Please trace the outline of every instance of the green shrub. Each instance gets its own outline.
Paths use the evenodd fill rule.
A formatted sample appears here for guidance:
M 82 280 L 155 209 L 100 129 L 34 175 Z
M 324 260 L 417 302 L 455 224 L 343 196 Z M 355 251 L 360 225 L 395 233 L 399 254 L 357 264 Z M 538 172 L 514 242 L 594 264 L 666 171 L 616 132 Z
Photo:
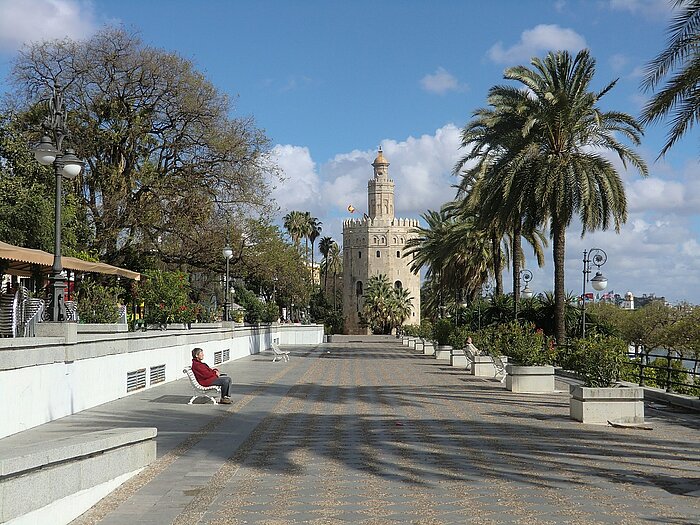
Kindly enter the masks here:
M 507 355 L 514 363 L 524 366 L 554 365 L 556 354 L 543 332 L 535 329 L 534 324 L 527 322 L 522 324 L 516 321 L 497 326 L 495 334 L 495 346 L 494 350 L 502 355 Z
M 403 329 L 403 333 L 408 337 L 418 337 L 420 328 L 418 325 L 404 325 L 402 329 Z
M 149 270 L 144 273 L 144 280 L 138 291 L 138 296 L 145 304 L 145 322 L 149 324 L 164 324 L 176 322 L 186 322 L 181 319 L 188 319 L 191 315 L 186 311 L 190 307 L 189 294 L 189 284 L 186 273 L 155 270 Z
M 471 332 L 470 328 L 466 326 L 458 327 L 453 329 L 448 339 L 448 344 L 454 348 L 460 349 L 465 347 L 467 339 L 470 336 Z
M 100 284 L 90 279 L 86 279 L 81 282 L 79 291 L 77 295 L 77 307 L 79 318 L 81 323 L 116 323 L 119 319 L 118 298 L 119 292 L 119 288 Z
M 416 336 L 426 340 L 430 340 L 432 336 L 433 325 L 432 325 L 431 321 L 426 319 L 427 320 L 422 320 L 420 325 L 418 328 Z
M 571 351 L 563 365 L 567 368 L 579 374 L 584 378 L 586 386 L 595 387 L 606 387 L 613 386 L 619 380 L 622 370 L 628 363 L 627 346 L 623 340 L 617 337 L 598 335 L 594 335 L 585 339 L 574 340 Z
M 433 325 L 432 330 L 432 338 L 438 345 L 443 346 L 448 345 L 451 332 L 452 332 L 453 328 L 452 324 L 449 319 L 440 319 Z

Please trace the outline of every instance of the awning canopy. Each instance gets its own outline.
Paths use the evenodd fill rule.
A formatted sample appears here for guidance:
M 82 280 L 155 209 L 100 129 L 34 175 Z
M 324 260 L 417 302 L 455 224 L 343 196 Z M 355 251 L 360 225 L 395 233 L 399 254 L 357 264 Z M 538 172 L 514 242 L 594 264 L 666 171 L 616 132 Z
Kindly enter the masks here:
M 0 259 L 10 264 L 4 271 L 8 274 L 26 276 L 32 276 L 32 265 L 40 265 L 42 273 L 48 273 L 53 265 L 53 254 L 39 250 L 19 247 L 0 241 Z M 87 273 L 98 273 L 118 276 L 140 281 L 140 273 L 103 263 L 90 262 L 75 258 L 62 256 L 61 260 L 63 268 L 76 272 Z

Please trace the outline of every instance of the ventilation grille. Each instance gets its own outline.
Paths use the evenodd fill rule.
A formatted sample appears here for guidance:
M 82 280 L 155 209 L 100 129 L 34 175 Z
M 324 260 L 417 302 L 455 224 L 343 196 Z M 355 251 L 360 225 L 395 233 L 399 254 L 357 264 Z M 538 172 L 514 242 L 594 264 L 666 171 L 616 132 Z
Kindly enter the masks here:
M 230 349 L 224 349 L 223 352 L 223 361 L 229 361 L 230 359 Z
M 146 387 L 146 370 L 144 367 L 143 369 L 127 372 L 127 392 L 131 392 L 137 390 L 142 389 Z
M 214 365 L 222 363 L 222 352 L 220 351 L 214 353 Z
M 165 364 L 154 366 L 150 368 L 150 383 L 151 385 L 164 382 L 165 380 Z

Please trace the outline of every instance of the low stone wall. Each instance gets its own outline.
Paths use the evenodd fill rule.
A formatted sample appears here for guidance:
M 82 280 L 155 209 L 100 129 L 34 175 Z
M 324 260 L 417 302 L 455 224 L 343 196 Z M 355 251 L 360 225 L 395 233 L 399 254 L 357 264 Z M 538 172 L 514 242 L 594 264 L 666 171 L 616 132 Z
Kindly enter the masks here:
M 10 400 L 0 404 L 0 438 L 10 435 L 162 383 L 183 378 L 182 369 L 191 363 L 191 350 L 195 347 L 203 347 L 206 363 L 213 365 L 268 350 L 275 339 L 281 345 L 311 345 L 323 342 L 323 325 L 281 325 L 243 326 L 230 323 L 222 328 L 133 332 L 81 332 L 75 323 L 40 323 L 52 337 L 0 339 L 0 400 Z
M 68 438 L 45 441 L 39 444 L 4 451 L 3 456 L 0 460 L 0 524 L 13 520 L 12 524 L 67 523 L 81 514 L 119 485 L 137 473 L 156 458 L 156 428 L 115 428 L 115 429 L 86 433 Z

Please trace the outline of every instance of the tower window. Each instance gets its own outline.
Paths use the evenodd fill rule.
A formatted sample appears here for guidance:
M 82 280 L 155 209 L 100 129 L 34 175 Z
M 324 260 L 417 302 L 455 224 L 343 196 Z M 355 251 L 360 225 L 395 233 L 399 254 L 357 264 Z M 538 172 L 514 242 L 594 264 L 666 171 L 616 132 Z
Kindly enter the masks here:
M 376 257 L 379 258 L 380 256 L 380 252 L 378 249 L 376 252 Z
M 361 296 L 363 293 L 363 285 L 362 281 L 358 281 L 356 284 L 356 295 Z
M 394 284 L 395 288 L 400 289 L 398 290 L 402 289 L 402 285 L 401 281 L 397 280 Z
M 360 251 L 358 251 L 358 259 L 361 259 L 362 256 L 362 252 Z
M 400 258 L 401 256 L 401 255 L 400 251 L 397 251 L 396 254 L 397 258 Z

